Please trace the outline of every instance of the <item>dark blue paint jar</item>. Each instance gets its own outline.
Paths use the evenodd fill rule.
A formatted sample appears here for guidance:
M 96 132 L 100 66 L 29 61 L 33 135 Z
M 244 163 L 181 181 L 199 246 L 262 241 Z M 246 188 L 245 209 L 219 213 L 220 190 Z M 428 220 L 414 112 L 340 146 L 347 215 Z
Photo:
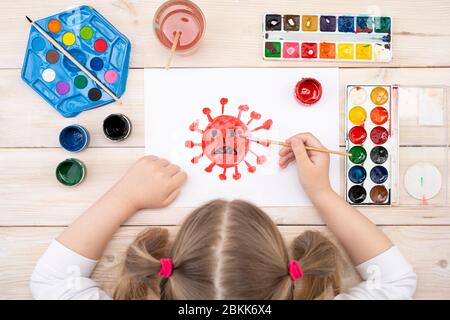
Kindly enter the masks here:
M 88 147 L 89 141 L 89 134 L 87 130 L 83 127 L 79 125 L 71 125 L 66 127 L 60 132 L 59 139 L 60 145 L 66 150 L 70 152 L 79 152 L 83 150 Z
M 373 182 L 377 184 L 381 184 L 385 182 L 388 178 L 388 172 L 386 168 L 382 166 L 374 166 L 370 172 L 370 177 Z

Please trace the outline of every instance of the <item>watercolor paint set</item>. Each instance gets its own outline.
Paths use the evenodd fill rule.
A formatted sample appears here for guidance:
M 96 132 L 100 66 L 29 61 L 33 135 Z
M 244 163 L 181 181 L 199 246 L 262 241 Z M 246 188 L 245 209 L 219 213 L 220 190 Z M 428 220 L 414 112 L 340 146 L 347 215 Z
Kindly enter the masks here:
M 103 85 L 118 97 L 125 93 L 131 45 L 128 39 L 92 7 L 86 6 L 77 7 L 34 22 L 59 44 L 79 63 L 92 73 Z M 22 70 L 22 79 L 49 103 L 56 110 L 64 117 L 73 117 L 85 110 L 95 108 L 113 102 L 113 98 L 99 86 L 50 42 L 37 31 L 36 27 L 31 27 Z
M 392 111 L 391 113 L 392 91 L 390 86 L 355 86 L 349 85 L 346 90 L 346 106 L 345 110 L 346 118 L 346 144 L 348 152 L 353 155 L 346 158 L 346 198 L 349 203 L 359 204 L 391 205 L 391 164 L 393 144 L 391 137 Z
M 345 198 L 351 205 L 446 205 L 448 201 L 447 196 L 448 162 L 448 104 L 449 90 L 445 87 L 418 87 L 391 85 L 347 85 L 345 97 L 345 131 L 346 149 L 353 155 L 345 160 Z
M 365 62 L 390 62 L 392 58 L 392 18 L 388 16 L 354 15 L 323 15 L 265 14 L 263 20 L 263 58 L 267 60 L 298 60 L 321 61 L 337 61 L 344 62 L 348 61 Z

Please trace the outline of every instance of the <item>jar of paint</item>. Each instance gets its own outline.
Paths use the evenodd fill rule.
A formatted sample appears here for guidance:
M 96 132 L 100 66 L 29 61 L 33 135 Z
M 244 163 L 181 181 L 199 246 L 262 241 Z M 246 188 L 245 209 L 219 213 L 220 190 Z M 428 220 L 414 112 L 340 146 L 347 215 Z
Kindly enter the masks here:
M 59 163 L 56 169 L 56 177 L 58 181 L 62 184 L 66 186 L 75 186 L 81 183 L 84 179 L 86 175 L 86 167 L 83 162 L 77 159 L 73 158 L 69 158 Z
M 179 42 L 176 48 L 176 52 L 187 54 L 191 53 L 197 49 L 204 34 L 206 24 L 204 15 L 198 6 L 189 0 L 169 0 L 161 5 L 156 12 L 153 21 L 153 26 L 156 36 L 164 46 L 170 49 L 172 46 L 177 32 L 182 32 L 179 38 Z
M 121 114 L 110 114 L 103 122 L 103 131 L 106 137 L 111 140 L 116 141 L 120 141 L 126 139 L 130 135 L 132 127 L 131 122 L 125 115 Z
M 319 81 L 313 78 L 304 78 L 298 82 L 296 86 L 294 91 L 296 100 L 300 103 L 306 106 L 310 106 L 313 104 L 317 103 L 320 99 L 322 95 L 322 87 Z
M 59 137 L 59 141 L 61 146 L 66 150 L 70 152 L 79 152 L 83 150 L 88 147 L 89 141 L 89 134 L 87 130 L 83 127 L 79 125 L 70 125 L 61 130 Z

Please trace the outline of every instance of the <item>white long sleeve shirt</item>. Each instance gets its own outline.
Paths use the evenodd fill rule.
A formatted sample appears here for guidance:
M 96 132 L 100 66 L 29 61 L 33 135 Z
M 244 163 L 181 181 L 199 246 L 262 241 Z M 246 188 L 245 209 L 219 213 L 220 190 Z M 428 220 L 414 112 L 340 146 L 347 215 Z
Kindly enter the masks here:
M 34 299 L 72 299 L 95 300 L 107 300 L 112 298 L 97 285 L 90 277 L 97 263 L 98 262 L 82 256 L 54 240 L 38 262 L 31 277 L 30 287 Z M 401 254 L 398 248 L 394 246 L 377 256 L 355 267 L 363 280 L 363 281 L 334 298 L 339 300 L 360 299 L 411 299 L 416 289 L 416 275 L 411 266 Z

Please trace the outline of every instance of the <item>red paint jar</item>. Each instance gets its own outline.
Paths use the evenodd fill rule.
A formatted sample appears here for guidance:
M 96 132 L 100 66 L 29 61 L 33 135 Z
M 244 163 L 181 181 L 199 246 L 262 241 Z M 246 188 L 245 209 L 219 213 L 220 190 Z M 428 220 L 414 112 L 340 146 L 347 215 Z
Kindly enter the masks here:
M 304 78 L 298 82 L 295 88 L 295 97 L 299 103 L 304 105 L 309 106 L 318 102 L 322 95 L 322 87 L 319 81 L 313 78 Z

